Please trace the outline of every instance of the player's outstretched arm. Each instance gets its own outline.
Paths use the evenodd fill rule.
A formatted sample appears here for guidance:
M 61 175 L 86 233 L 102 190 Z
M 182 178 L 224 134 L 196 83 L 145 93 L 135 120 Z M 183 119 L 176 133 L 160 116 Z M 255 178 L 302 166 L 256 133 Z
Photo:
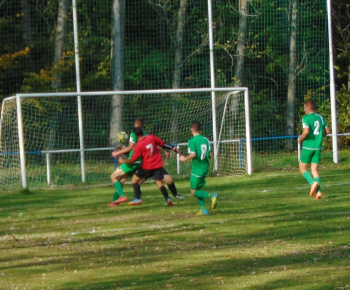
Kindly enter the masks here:
M 165 158 L 169 159 L 168 158 L 170 157 L 170 153 L 164 150 L 162 147 L 158 146 L 157 147 L 158 151 L 164 154 Z
M 327 127 L 323 130 L 325 130 L 325 132 L 324 136 L 328 134 L 331 134 L 331 131 L 329 127 Z
M 131 142 L 130 142 L 128 146 L 122 149 L 117 150 L 112 153 L 113 158 L 114 157 L 117 157 L 123 154 L 127 154 L 128 153 L 132 150 L 133 150 L 133 149 L 135 145 L 135 143 Z
M 179 159 L 181 160 L 179 161 L 185 162 L 191 160 L 196 157 L 196 153 L 191 153 L 187 156 L 181 155 Z
M 178 148 L 174 145 L 168 143 L 164 143 L 164 146 L 163 144 L 162 148 L 174 151 L 176 153 L 180 154 L 180 152 Z

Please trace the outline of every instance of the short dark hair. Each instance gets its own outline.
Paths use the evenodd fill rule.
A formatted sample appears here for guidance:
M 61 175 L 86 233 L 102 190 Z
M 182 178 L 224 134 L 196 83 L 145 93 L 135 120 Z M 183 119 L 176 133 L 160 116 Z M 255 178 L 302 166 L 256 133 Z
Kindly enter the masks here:
M 305 102 L 304 105 L 308 106 L 313 110 L 317 109 L 316 108 L 316 107 L 315 103 L 311 100 L 309 100 Z
M 133 129 L 133 133 L 134 132 L 136 136 L 143 136 L 143 132 L 142 128 L 138 127 L 134 127 Z
M 202 129 L 201 123 L 198 121 L 192 121 L 191 129 L 192 127 L 195 131 L 200 132 Z
M 134 123 L 136 123 L 140 126 L 138 127 L 143 127 L 144 125 L 144 120 L 143 119 L 138 117 L 138 118 L 135 119 Z

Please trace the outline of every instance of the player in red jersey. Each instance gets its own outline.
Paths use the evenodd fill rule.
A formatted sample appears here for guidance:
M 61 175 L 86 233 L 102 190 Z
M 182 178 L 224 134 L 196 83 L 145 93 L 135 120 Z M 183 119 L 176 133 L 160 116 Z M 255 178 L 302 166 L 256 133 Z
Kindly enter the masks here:
M 133 128 L 134 132 L 138 140 L 134 147 L 134 151 L 131 157 L 128 159 L 119 158 L 119 163 L 121 164 L 125 163 L 130 164 L 136 161 L 140 157 L 142 157 L 142 161 L 141 168 L 137 170 L 132 179 L 131 182 L 134 189 L 135 198 L 134 201 L 130 202 L 129 205 L 138 205 L 142 204 L 140 186 L 138 182 L 142 179 L 147 179 L 152 177 L 155 180 L 158 187 L 162 193 L 169 207 L 174 205 L 169 197 L 168 192 L 163 183 L 164 175 L 167 175 L 167 173 L 163 167 L 163 161 L 161 155 L 158 150 L 157 146 L 175 151 L 177 151 L 176 147 L 168 144 L 164 143 L 164 141 L 156 136 L 152 135 L 144 136 L 141 128 Z

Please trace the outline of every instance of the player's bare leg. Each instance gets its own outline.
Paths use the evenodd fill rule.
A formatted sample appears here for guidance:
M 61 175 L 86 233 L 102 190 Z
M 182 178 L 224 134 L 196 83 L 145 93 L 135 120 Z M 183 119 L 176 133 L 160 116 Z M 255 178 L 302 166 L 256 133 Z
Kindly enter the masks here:
M 184 197 L 180 194 L 178 193 L 173 179 L 171 175 L 167 174 L 165 174 L 163 179 L 162 181 L 167 185 L 173 196 L 174 197 L 179 199 L 183 199 Z
M 110 175 L 110 178 L 112 182 L 113 183 L 117 182 L 119 179 L 120 178 L 124 175 L 125 175 L 125 173 L 122 169 L 118 168 Z
M 311 163 L 311 173 L 314 179 L 315 179 L 315 178 L 320 176 L 319 174 L 318 167 L 319 167 L 317 163 Z
M 308 164 L 300 162 L 299 163 L 299 170 L 302 175 L 304 174 L 304 172 L 308 170 Z

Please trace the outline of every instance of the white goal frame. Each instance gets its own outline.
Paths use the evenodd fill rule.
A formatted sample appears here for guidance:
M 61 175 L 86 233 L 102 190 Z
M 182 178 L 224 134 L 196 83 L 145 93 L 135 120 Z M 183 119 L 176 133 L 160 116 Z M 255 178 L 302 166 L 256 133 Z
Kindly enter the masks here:
M 18 94 L 15 96 L 4 99 L 4 101 L 12 99 L 16 99 L 17 111 L 19 150 L 21 177 L 22 188 L 24 189 L 28 188 L 26 170 L 26 156 L 24 140 L 24 133 L 21 100 L 25 98 L 58 97 L 76 97 L 78 98 L 86 96 L 108 96 L 119 95 L 154 94 L 194 93 L 211 93 L 212 101 L 212 106 L 213 116 L 216 116 L 215 105 L 215 92 L 227 92 L 227 98 L 231 95 L 240 92 L 244 93 L 245 127 L 245 132 L 246 138 L 243 140 L 229 140 L 228 142 L 246 142 L 246 171 L 250 176 L 252 173 L 252 151 L 250 127 L 249 100 L 249 92 L 248 88 L 242 87 L 229 87 L 227 88 L 203 88 L 181 89 L 142 90 L 132 91 L 110 91 L 88 92 L 51 93 L 40 93 Z M 85 149 L 83 142 L 83 129 L 82 118 L 78 118 L 79 123 L 80 149 L 45 151 L 41 153 L 46 154 L 47 168 L 47 180 L 50 185 L 50 153 L 75 152 L 80 152 L 81 160 L 81 175 L 82 181 L 84 184 L 86 175 L 85 168 L 85 162 L 84 157 L 85 151 L 111 150 L 112 148 L 108 147 L 102 148 L 93 148 Z M 218 136 L 216 118 L 213 117 L 212 121 L 214 158 L 214 171 L 218 169 L 218 151 L 220 140 L 218 143 L 218 137 L 220 138 L 220 131 Z M 4 104 L 2 108 L 0 123 L 0 141 L 1 143 L 2 126 Z M 81 107 L 78 106 L 78 113 L 82 115 Z M 178 169 L 179 167 L 179 159 L 178 161 Z M 226 111 L 226 104 L 225 106 L 225 113 Z M 179 146 L 185 144 L 178 144 Z

